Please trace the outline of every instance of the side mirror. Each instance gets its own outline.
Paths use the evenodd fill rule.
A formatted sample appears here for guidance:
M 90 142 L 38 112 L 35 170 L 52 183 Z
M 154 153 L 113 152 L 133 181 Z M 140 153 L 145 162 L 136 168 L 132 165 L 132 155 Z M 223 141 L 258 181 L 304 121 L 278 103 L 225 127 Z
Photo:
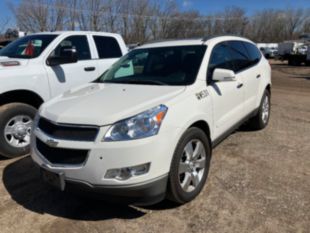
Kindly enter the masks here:
M 63 64 L 76 63 L 78 60 L 77 52 L 75 48 L 70 46 L 65 46 L 60 49 L 60 55 L 58 56 L 50 56 L 47 60 L 47 65 L 51 66 L 55 66 Z
M 231 70 L 225 69 L 220 69 L 218 68 L 214 70 L 212 78 L 215 81 L 234 81 L 236 80 L 235 76 L 235 72 Z

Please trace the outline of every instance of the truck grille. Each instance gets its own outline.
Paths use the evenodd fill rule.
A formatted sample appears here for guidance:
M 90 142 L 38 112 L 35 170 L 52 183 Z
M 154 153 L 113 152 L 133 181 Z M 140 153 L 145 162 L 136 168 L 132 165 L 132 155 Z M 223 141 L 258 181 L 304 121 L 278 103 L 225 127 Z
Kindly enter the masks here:
M 43 118 L 40 118 L 38 124 L 38 128 L 45 133 L 50 136 L 54 138 L 66 140 L 81 141 L 93 141 L 95 140 L 99 130 L 99 128 L 94 126 L 82 126 L 76 125 L 56 124 Z
M 84 163 L 87 158 L 88 152 L 88 150 L 72 149 L 68 149 L 60 148 L 50 147 L 37 138 L 36 141 L 36 145 L 37 149 L 41 154 L 44 157 L 51 163 L 53 164 L 68 165 L 79 165 Z

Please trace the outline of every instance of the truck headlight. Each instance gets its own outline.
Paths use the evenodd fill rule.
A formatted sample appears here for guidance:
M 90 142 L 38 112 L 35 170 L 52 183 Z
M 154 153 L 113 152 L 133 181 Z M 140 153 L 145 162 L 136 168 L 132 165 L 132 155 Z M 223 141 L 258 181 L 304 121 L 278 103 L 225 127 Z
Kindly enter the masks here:
M 103 141 L 122 141 L 138 139 L 149 137 L 157 134 L 168 109 L 165 105 L 160 105 L 139 114 L 130 118 L 120 121 L 116 123 L 109 129 L 104 138 Z

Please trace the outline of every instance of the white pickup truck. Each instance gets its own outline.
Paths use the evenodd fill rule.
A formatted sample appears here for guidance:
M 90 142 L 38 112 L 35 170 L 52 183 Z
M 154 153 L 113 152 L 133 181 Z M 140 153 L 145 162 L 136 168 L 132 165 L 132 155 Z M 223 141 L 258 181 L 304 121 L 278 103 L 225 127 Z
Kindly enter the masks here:
M 126 46 L 121 36 L 117 34 L 98 32 L 50 32 L 29 35 L 21 38 L 11 43 L 0 51 L 0 155 L 7 157 L 14 157 L 29 153 L 30 135 L 33 119 L 39 106 L 44 102 L 66 91 L 75 86 L 94 81 L 112 65 L 116 61 L 127 52 Z

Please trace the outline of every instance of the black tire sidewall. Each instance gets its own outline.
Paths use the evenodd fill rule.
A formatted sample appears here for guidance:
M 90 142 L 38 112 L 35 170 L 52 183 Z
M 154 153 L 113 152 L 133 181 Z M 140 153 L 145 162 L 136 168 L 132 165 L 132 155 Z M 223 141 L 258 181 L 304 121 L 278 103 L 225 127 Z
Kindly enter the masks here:
M 201 129 L 193 127 L 188 129 L 183 135 L 180 140 L 175 150 L 171 165 L 169 176 L 169 181 L 168 185 L 169 189 L 168 198 L 180 204 L 188 202 L 194 199 L 201 191 L 205 183 L 208 176 L 211 158 L 211 149 L 208 137 L 206 135 Z M 179 178 L 178 169 L 180 160 L 182 156 L 185 145 L 191 140 L 198 139 L 203 143 L 206 153 L 206 165 L 203 177 L 198 187 L 194 191 L 190 192 L 185 192 L 182 188 L 179 183 Z
M 29 153 L 30 146 L 29 145 L 24 147 L 19 148 L 11 146 L 6 140 L 4 136 L 4 129 L 10 119 L 11 119 L 15 116 L 20 115 L 26 115 L 34 119 L 36 113 L 36 109 L 33 107 L 29 105 L 21 103 L 10 103 L 12 104 L 7 104 L 0 107 L 0 120 L 1 118 L 0 125 L 0 154 L 6 157 L 11 158 L 12 158 L 24 155 L 28 153 Z

